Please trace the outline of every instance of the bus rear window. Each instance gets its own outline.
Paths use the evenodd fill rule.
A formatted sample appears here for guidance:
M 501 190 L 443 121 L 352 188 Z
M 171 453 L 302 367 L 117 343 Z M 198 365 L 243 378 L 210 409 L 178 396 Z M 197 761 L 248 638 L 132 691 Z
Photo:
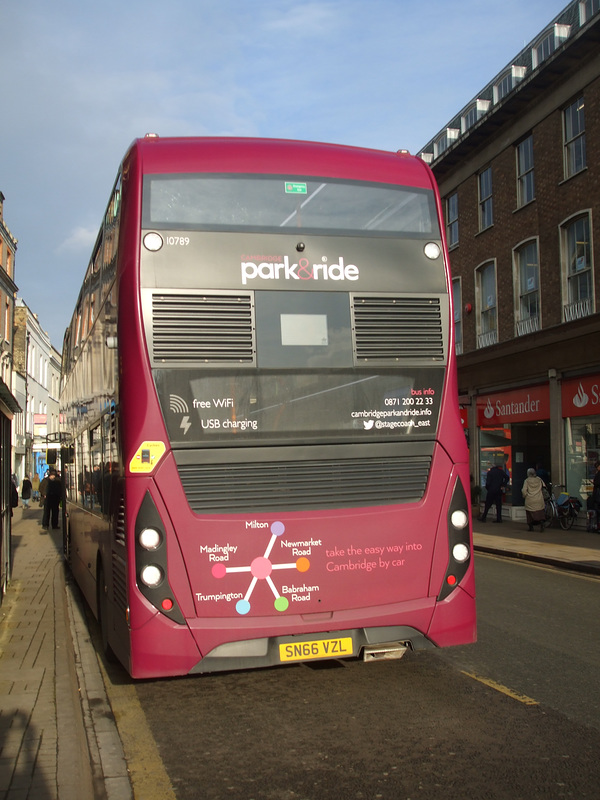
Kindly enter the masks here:
M 279 231 L 283 229 L 336 232 L 440 237 L 432 191 L 417 188 L 336 180 L 277 176 L 194 175 L 151 175 L 144 178 L 143 228 L 218 230 L 258 230 Z

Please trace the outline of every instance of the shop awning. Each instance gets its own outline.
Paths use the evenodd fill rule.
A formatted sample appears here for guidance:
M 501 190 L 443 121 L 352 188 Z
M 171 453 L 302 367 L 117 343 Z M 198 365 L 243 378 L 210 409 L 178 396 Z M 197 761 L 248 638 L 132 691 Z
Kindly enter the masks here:
M 0 406 L 4 406 L 13 414 L 21 413 L 22 410 L 17 401 L 4 381 L 0 378 Z

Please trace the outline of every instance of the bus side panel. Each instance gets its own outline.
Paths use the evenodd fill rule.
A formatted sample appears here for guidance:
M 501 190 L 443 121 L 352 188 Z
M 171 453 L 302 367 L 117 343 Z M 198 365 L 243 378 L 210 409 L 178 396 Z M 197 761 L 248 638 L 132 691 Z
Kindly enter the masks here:
M 98 541 L 97 536 L 92 535 L 94 524 L 97 520 L 90 514 L 80 507 L 69 502 L 68 507 L 68 522 L 70 530 L 70 567 L 74 577 L 80 588 L 90 608 L 96 617 L 98 616 L 97 606 L 96 561 L 97 563 Z

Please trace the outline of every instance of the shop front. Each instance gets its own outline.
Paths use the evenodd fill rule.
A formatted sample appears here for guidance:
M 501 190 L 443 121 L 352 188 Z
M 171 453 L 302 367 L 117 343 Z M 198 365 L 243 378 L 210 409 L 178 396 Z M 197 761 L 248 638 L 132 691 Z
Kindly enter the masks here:
M 590 493 L 595 470 L 595 462 L 600 461 L 600 374 L 562 381 L 561 390 L 561 405 L 564 422 L 566 467 L 566 483 L 568 492 L 581 500 L 584 510 L 586 506 L 586 500 Z
M 512 519 L 525 519 L 521 489 L 529 468 L 549 473 L 551 454 L 550 394 L 548 383 L 511 390 L 479 395 L 476 399 L 478 438 L 478 478 L 481 488 L 481 501 L 485 500 L 485 481 L 488 470 L 496 464 L 501 465 L 508 475 L 509 482 L 505 496 L 503 516 Z

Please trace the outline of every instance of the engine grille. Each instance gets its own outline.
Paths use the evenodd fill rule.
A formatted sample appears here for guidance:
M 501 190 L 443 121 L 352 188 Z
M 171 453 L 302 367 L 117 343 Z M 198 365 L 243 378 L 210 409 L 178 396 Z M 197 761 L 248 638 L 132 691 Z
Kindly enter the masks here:
M 241 363 L 252 363 L 254 359 L 253 299 L 251 294 L 235 294 L 153 293 L 152 298 L 152 349 L 154 362 Z
M 189 505 L 197 513 L 221 513 L 273 511 L 351 507 L 416 502 L 420 500 L 425 492 L 431 461 L 430 456 L 412 456 L 408 458 L 380 458 L 275 462 L 265 463 L 254 462 L 229 464 L 178 464 L 178 470 Z
M 444 360 L 444 341 L 440 297 L 360 296 L 354 295 L 352 299 L 352 308 L 355 336 L 355 356 L 357 362 L 397 362 L 401 360 L 426 360 L 440 362 Z

